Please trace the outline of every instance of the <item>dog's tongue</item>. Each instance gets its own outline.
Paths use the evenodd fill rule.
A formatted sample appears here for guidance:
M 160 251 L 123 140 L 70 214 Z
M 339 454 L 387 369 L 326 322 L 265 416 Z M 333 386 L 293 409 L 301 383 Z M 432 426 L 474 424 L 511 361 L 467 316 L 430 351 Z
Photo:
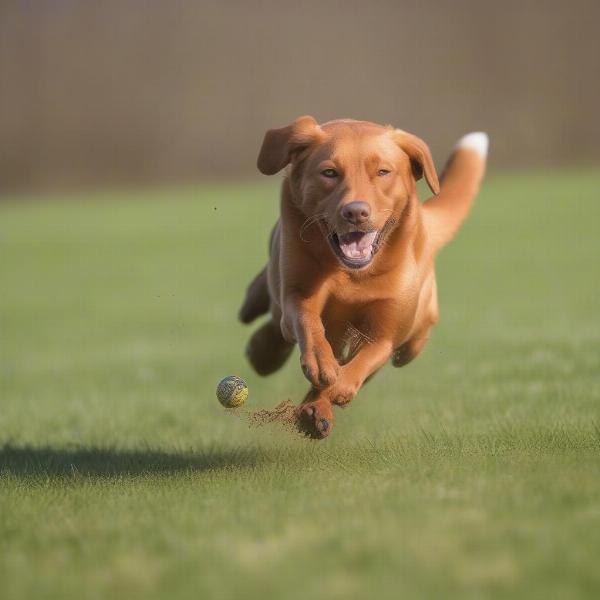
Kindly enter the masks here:
M 357 232 L 353 232 L 339 236 L 339 245 L 342 252 L 347 258 L 354 259 L 367 259 L 371 257 L 373 250 L 373 245 L 378 231 L 368 232 L 369 233 Z

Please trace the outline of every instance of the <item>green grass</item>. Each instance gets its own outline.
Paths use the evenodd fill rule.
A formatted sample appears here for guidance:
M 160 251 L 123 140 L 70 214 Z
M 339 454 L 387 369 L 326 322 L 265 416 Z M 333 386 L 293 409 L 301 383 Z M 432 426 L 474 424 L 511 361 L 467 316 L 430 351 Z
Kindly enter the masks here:
M 287 398 L 299 401 L 306 388 L 295 354 L 282 372 L 266 380 L 252 374 L 242 355 L 248 331 L 235 318 L 245 285 L 266 259 L 266 241 L 277 207 L 275 185 L 214 186 L 131 194 L 101 194 L 90 203 L 74 198 L 44 202 L 10 200 L 0 205 L 0 597 L 5 598 L 206 598 L 211 597 L 336 598 L 533 598 L 598 597 L 600 593 L 600 297 L 599 174 L 588 171 L 490 177 L 465 228 L 438 261 L 442 318 L 423 356 L 403 370 L 385 368 L 338 419 L 333 436 L 324 442 L 305 442 L 275 428 L 251 429 L 219 408 L 213 392 L 217 381 L 228 372 L 245 376 L 251 388 L 249 407 L 270 407 Z

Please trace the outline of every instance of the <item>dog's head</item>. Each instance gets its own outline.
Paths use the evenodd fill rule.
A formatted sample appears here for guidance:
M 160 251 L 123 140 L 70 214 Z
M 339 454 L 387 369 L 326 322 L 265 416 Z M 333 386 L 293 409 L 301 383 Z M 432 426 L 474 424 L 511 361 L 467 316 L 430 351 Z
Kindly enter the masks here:
M 310 223 L 315 222 L 320 224 L 336 257 L 346 268 L 359 269 L 369 266 L 385 238 L 399 221 L 409 200 L 415 193 L 415 181 L 424 176 L 432 192 L 439 193 L 439 183 L 429 148 L 421 139 L 404 131 L 367 122 L 350 120 L 339 120 L 320 125 L 311 116 L 304 116 L 285 128 L 267 130 L 258 159 L 258 168 L 263 174 L 271 175 L 290 165 L 289 179 L 296 205 Z

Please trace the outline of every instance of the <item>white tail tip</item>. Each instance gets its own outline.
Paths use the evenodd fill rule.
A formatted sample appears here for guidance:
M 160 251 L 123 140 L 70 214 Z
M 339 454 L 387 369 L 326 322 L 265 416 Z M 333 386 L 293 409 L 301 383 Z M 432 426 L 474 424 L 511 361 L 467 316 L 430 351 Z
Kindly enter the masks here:
M 488 135 L 484 132 L 472 132 L 462 137 L 457 143 L 456 148 L 467 148 L 475 151 L 483 158 L 487 157 L 488 152 L 489 140 Z

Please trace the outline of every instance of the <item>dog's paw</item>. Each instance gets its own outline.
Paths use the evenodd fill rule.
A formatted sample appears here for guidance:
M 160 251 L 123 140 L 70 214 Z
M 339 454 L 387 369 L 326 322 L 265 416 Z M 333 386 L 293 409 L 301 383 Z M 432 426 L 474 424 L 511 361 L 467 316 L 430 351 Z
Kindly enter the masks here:
M 359 389 L 359 386 L 354 384 L 344 383 L 338 381 L 328 392 L 328 396 L 330 399 L 331 403 L 337 406 L 344 407 L 349 404 L 356 395 Z
M 325 344 L 319 348 L 318 346 L 304 352 L 301 357 L 301 367 L 305 376 L 312 385 L 317 388 L 322 388 L 334 384 L 338 376 L 339 370 L 339 365 L 333 354 L 329 344 Z
M 306 401 L 297 408 L 297 421 L 299 430 L 312 439 L 322 439 L 328 436 L 332 431 L 334 420 L 332 408 L 329 400 L 323 399 L 312 401 Z

